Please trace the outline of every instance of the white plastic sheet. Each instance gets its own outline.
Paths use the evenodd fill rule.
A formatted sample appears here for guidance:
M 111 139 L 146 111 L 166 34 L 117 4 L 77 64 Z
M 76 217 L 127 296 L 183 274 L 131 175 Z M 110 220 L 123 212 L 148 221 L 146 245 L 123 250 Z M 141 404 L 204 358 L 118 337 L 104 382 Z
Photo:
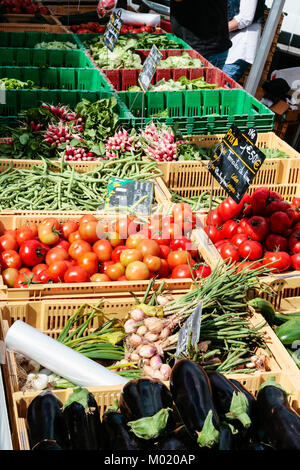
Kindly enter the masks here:
M 18 320 L 10 327 L 5 338 L 6 347 L 11 350 L 18 352 L 36 361 L 44 367 L 52 371 L 56 374 L 64 378 L 77 385 L 84 386 L 104 386 L 125 384 L 128 380 L 109 370 L 99 364 L 35 329 L 22 321 Z
M 160 24 L 160 15 L 156 14 L 141 13 L 137 13 L 125 10 L 121 8 L 120 7 L 121 13 L 121 18 L 124 24 L 127 25 L 134 25 L 139 26 L 148 25 L 154 27 L 159 26 Z

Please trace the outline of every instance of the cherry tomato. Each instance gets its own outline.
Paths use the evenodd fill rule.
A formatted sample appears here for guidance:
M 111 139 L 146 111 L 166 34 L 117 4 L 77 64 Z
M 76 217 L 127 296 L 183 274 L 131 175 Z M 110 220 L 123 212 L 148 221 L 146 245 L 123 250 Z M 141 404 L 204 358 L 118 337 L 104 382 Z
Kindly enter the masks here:
M 18 277 L 17 277 L 13 287 L 16 288 L 28 288 L 30 285 L 40 283 L 40 278 L 35 274 L 31 272 L 29 273 L 19 273 Z
M 6 268 L 2 273 L 3 283 L 9 287 L 14 287 L 14 283 L 15 283 L 17 278 L 19 274 L 18 270 L 15 268 Z
M 143 259 L 143 263 L 145 263 L 148 267 L 151 272 L 158 272 L 161 266 L 161 260 L 159 257 L 151 255 L 146 255 Z
M 229 220 L 225 222 L 222 228 L 222 237 L 231 239 L 237 232 L 238 227 L 238 223 L 232 220 Z
M 143 257 L 143 256 L 142 252 L 136 249 L 126 249 L 122 251 L 120 255 L 120 261 L 122 265 L 126 267 L 127 266 L 131 263 L 135 261 L 142 261 Z
M 168 259 L 167 258 L 171 250 L 169 246 L 165 245 L 160 245 L 160 254 L 159 256 L 164 259 Z
M 96 273 L 92 275 L 90 279 L 93 282 L 110 282 L 110 277 L 103 273 Z
M 40 263 L 42 264 L 39 264 L 33 267 L 32 272 L 38 276 L 40 276 L 41 272 L 45 271 L 43 270 L 48 270 L 48 266 L 46 264 Z
M 40 282 L 44 284 L 50 282 L 51 280 L 49 275 L 48 268 L 47 270 L 43 270 L 39 275 Z
M 90 274 L 83 268 L 79 266 L 75 266 L 70 268 L 65 272 L 64 277 L 64 281 L 67 283 L 81 283 L 88 282 L 90 279 Z
M 223 239 L 223 234 L 222 230 L 212 225 L 210 227 L 206 226 L 204 228 L 205 233 L 208 234 L 208 235 L 210 239 L 214 244 Z
M 99 240 L 95 243 L 94 244 L 92 248 L 93 252 L 97 255 L 99 261 L 107 261 L 111 259 L 112 253 L 112 247 L 109 241 L 104 239 L 100 240 Z
M 293 269 L 298 270 L 300 270 L 300 253 L 297 253 L 291 256 L 291 262 Z
M 41 225 L 45 225 L 49 227 L 53 230 L 59 231 L 61 227 L 60 223 L 59 222 L 56 218 L 52 217 L 47 217 L 49 218 L 45 218 L 40 224 Z
M 160 255 L 160 248 L 157 242 L 153 240 L 142 240 L 138 243 L 137 247 L 137 251 L 138 249 L 141 253 L 143 257 L 147 255 L 158 256 Z
M 68 259 L 69 257 L 68 252 L 64 249 L 60 247 L 53 247 L 55 248 L 51 248 L 46 255 L 45 261 L 48 266 L 49 266 L 53 263 L 59 261 L 64 261 Z
M 79 225 L 82 225 L 80 224 L 85 223 L 91 221 L 97 221 L 96 217 L 90 214 L 86 214 L 82 216 L 79 220 Z
M 126 248 L 131 249 L 136 249 L 140 241 L 146 239 L 144 233 L 138 232 L 138 233 L 131 235 L 127 239 L 125 244 Z
M 226 220 L 232 219 L 238 216 L 238 215 L 241 211 L 243 207 L 243 203 L 239 203 L 239 204 L 235 203 L 231 197 L 228 197 L 218 205 L 217 211 L 219 215 L 222 219 L 224 221 L 228 221 Z
M 79 230 L 79 226 L 78 222 L 71 220 L 68 221 L 62 224 L 61 229 L 62 236 L 67 240 L 71 234 Z
M 184 236 L 180 237 L 182 238 L 177 238 L 172 240 L 170 244 L 170 249 L 174 251 L 181 250 L 185 250 L 191 252 L 191 255 L 196 257 L 197 251 L 198 250 L 192 249 L 192 243 L 190 239 Z
M 119 233 L 115 232 L 109 232 L 108 235 L 108 239 L 112 247 L 114 248 L 118 246 L 124 245 L 124 240 L 120 238 L 120 237 Z
M 281 272 L 285 271 L 290 267 L 291 263 L 291 258 L 289 254 L 283 251 L 274 252 L 270 252 L 266 251 L 264 256 L 263 263 L 263 265 L 267 265 L 268 269 L 270 269 L 275 272 Z
M 115 248 L 114 249 L 112 252 L 111 258 L 114 263 L 116 263 L 120 261 L 120 255 L 122 252 L 123 251 L 127 249 L 126 246 L 122 245 L 120 245 Z
M 51 280 L 56 283 L 59 282 L 63 282 L 65 273 L 68 269 L 68 266 L 66 262 L 62 260 L 58 260 L 60 261 L 55 261 L 51 264 L 49 266 L 48 271 L 48 275 Z
M 256 261 L 261 258 L 262 258 L 263 253 L 263 249 L 262 244 L 257 241 L 249 240 L 247 240 L 239 246 L 238 251 L 241 257 L 246 258 L 250 261 Z
M 55 227 L 53 223 L 52 227 L 50 224 L 45 224 L 41 223 L 38 228 L 38 234 L 39 240 L 47 245 L 52 245 L 58 241 L 60 237 L 60 233 Z
M 196 279 L 200 278 L 204 278 L 208 277 L 211 273 L 211 268 L 205 263 L 201 263 L 198 267 L 196 264 L 197 268 L 196 270 L 194 266 L 193 273 L 193 274 Z
M 16 240 L 13 236 L 9 235 L 2 235 L 0 238 L 0 251 L 15 250 L 15 252 L 18 248 L 18 244 Z
M 149 279 L 150 272 L 148 266 L 144 263 L 140 261 L 133 261 L 127 265 L 125 273 L 126 276 L 129 281 L 134 280 L 145 280 Z
M 98 222 L 96 221 L 89 221 L 87 222 L 81 223 L 79 226 L 79 233 L 82 239 L 92 244 L 98 241 L 97 228 Z
M 62 248 L 66 251 L 68 252 L 70 245 L 70 243 L 66 240 L 60 240 L 52 246 L 54 247 L 52 248 L 57 247 Z
M 29 240 L 33 240 L 35 237 L 31 229 L 29 228 L 20 228 L 17 232 L 17 242 L 19 246 L 25 241 Z
M 176 251 L 170 252 L 167 258 L 167 262 L 172 270 L 175 266 L 187 264 L 187 260 L 191 261 L 191 256 L 189 252 L 181 250 Z
M 79 230 L 74 232 L 73 232 L 69 235 L 68 240 L 68 241 L 71 245 L 74 241 L 81 240 L 82 240 L 82 239 L 80 235 Z
M 218 213 L 217 209 L 213 209 L 207 216 L 205 221 L 206 225 L 211 225 L 215 226 L 219 228 L 222 226 L 223 222 L 223 221 L 219 214 Z
M 98 258 L 96 253 L 92 252 L 86 252 L 88 253 L 83 253 L 78 259 L 78 266 L 79 266 L 85 269 L 91 275 L 92 275 L 98 272 Z
M 106 273 L 110 280 L 115 281 L 119 280 L 120 277 L 124 275 L 125 271 L 125 267 L 119 262 L 118 262 L 107 267 Z
M 238 248 L 243 243 L 248 240 L 248 236 L 246 234 L 238 233 L 232 237 L 230 241 L 232 244 Z
M 188 264 L 180 264 L 182 265 L 178 265 L 173 268 L 171 276 L 172 279 L 183 279 L 192 278 L 192 273 L 190 267 L 189 268 Z
M 111 260 L 109 261 L 105 261 L 101 262 L 100 266 L 99 267 L 99 272 L 103 274 L 104 273 L 106 273 L 107 268 L 111 265 L 115 264 L 113 260 L 112 262 Z
M 19 249 L 19 253 L 21 257 L 23 263 L 27 266 L 34 266 L 43 262 L 47 251 L 40 241 L 36 240 L 28 240 L 23 242 Z
M 72 243 L 71 244 L 68 253 L 70 257 L 76 260 L 83 254 L 92 251 L 92 249 L 91 245 L 87 242 L 83 240 L 77 240 Z

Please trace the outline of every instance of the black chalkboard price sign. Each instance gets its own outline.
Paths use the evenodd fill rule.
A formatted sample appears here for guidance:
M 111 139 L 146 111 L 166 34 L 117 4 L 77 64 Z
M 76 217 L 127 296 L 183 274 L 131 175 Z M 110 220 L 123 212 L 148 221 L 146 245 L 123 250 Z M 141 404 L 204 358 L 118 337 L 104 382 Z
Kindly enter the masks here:
M 227 193 L 237 203 L 239 203 L 249 187 L 264 161 L 266 157 L 255 145 L 257 134 L 256 130 L 251 128 L 244 132 L 241 131 L 233 124 L 215 151 L 212 161 L 207 165 L 210 172 Z
M 199 342 L 200 336 L 201 323 L 202 313 L 202 306 L 203 304 L 201 300 L 199 304 L 194 311 L 185 322 L 182 326 L 179 332 L 176 351 L 176 356 L 180 356 L 182 354 L 186 354 L 188 351 L 188 346 L 191 335 L 191 345 L 194 346 Z
M 121 29 L 122 25 L 121 14 L 121 10 L 119 9 L 120 10 L 115 10 L 110 17 L 110 19 L 107 25 L 104 35 L 104 43 L 108 49 L 112 52 L 118 39 Z
M 111 177 L 108 183 L 108 188 L 105 203 L 106 208 L 127 208 L 135 209 L 136 213 L 145 214 L 149 215 L 151 212 L 154 190 L 154 183 L 146 181 L 133 181 L 135 180 L 117 178 Z
M 153 45 L 147 58 L 144 63 L 143 68 L 138 78 L 139 87 L 140 86 L 144 93 L 146 92 L 151 82 L 153 76 L 159 63 L 162 58 L 162 54 L 157 48 L 155 45 Z

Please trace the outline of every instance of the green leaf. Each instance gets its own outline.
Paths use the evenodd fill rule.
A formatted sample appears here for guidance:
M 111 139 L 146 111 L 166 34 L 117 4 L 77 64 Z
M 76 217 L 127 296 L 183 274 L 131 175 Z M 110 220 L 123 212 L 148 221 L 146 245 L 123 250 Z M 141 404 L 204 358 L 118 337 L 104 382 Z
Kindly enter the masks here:
M 25 134 L 20 135 L 19 140 L 22 145 L 26 145 L 28 143 L 29 139 L 29 134 L 27 133 L 23 133 Z
M 249 408 L 249 404 L 248 400 L 245 395 L 241 392 L 234 392 L 233 395 L 230 407 L 230 411 L 224 415 L 229 419 L 236 419 L 240 421 L 245 428 L 248 428 L 251 424 L 251 420 L 248 414 Z
M 105 416 L 112 412 L 117 412 L 119 408 L 119 404 L 118 399 L 115 398 L 114 400 L 114 404 L 111 406 L 109 406 L 103 414 L 103 416 Z
M 197 443 L 198 443 L 200 447 L 209 447 L 209 448 L 213 447 L 213 445 L 217 443 L 219 438 L 219 431 L 215 429 L 215 428 L 212 421 L 212 410 L 210 410 L 207 415 L 203 426 L 202 431 L 197 433 L 198 434 Z
M 73 392 L 68 398 L 65 402 L 63 406 L 63 410 L 74 402 L 81 404 L 84 408 L 87 414 L 89 411 L 88 400 L 89 392 L 87 389 L 78 387 L 79 388 L 75 388 Z
M 167 423 L 170 411 L 172 411 L 172 408 L 166 408 L 162 409 L 154 415 L 150 417 L 143 418 L 133 421 L 127 423 L 133 433 L 139 438 L 147 440 L 153 439 L 158 437 L 162 432 L 165 428 Z

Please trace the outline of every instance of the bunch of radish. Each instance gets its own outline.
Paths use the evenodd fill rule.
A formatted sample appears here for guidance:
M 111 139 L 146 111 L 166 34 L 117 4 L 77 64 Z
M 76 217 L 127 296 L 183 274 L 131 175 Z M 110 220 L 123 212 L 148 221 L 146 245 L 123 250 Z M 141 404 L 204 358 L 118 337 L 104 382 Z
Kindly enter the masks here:
M 128 151 L 133 151 L 139 148 L 141 144 L 137 139 L 137 137 L 129 134 L 127 130 L 121 130 L 113 136 L 108 138 L 105 144 L 105 159 L 109 159 L 118 158 L 118 152 L 124 153 Z
M 172 331 L 177 323 L 172 319 L 160 318 L 156 316 L 147 316 L 142 308 L 137 305 L 129 314 L 129 318 L 124 325 L 124 331 L 128 334 L 126 344 L 127 344 L 125 360 L 132 362 L 136 362 L 142 366 L 146 375 L 157 379 L 165 381 L 169 380 L 171 369 L 168 364 L 163 363 L 163 359 L 165 352 L 173 343 Z M 163 296 L 158 296 L 158 301 L 162 303 L 168 302 L 170 298 Z
M 66 161 L 93 161 L 98 160 L 92 152 L 89 152 L 85 149 L 81 147 L 77 147 L 67 146 L 65 150 L 65 152 L 64 157 Z
M 159 128 L 153 123 L 152 123 L 146 127 L 144 131 L 141 132 L 141 138 L 145 141 L 146 145 L 145 150 L 146 155 L 152 157 L 160 162 L 165 161 L 172 161 L 177 159 L 177 145 L 175 142 L 175 137 L 173 133 L 166 126 L 162 126 Z
M 74 121 L 78 124 L 82 123 L 82 118 L 73 111 L 70 111 L 67 107 L 63 106 L 57 106 L 45 104 L 42 104 L 42 107 L 49 110 L 55 116 L 59 119 L 67 122 Z
M 69 127 L 61 122 L 59 122 L 58 125 L 50 124 L 47 129 L 44 139 L 48 143 L 53 146 L 59 146 L 65 142 L 69 144 L 72 139 L 76 139 L 82 141 L 84 140 L 77 134 L 73 134 L 73 129 Z

